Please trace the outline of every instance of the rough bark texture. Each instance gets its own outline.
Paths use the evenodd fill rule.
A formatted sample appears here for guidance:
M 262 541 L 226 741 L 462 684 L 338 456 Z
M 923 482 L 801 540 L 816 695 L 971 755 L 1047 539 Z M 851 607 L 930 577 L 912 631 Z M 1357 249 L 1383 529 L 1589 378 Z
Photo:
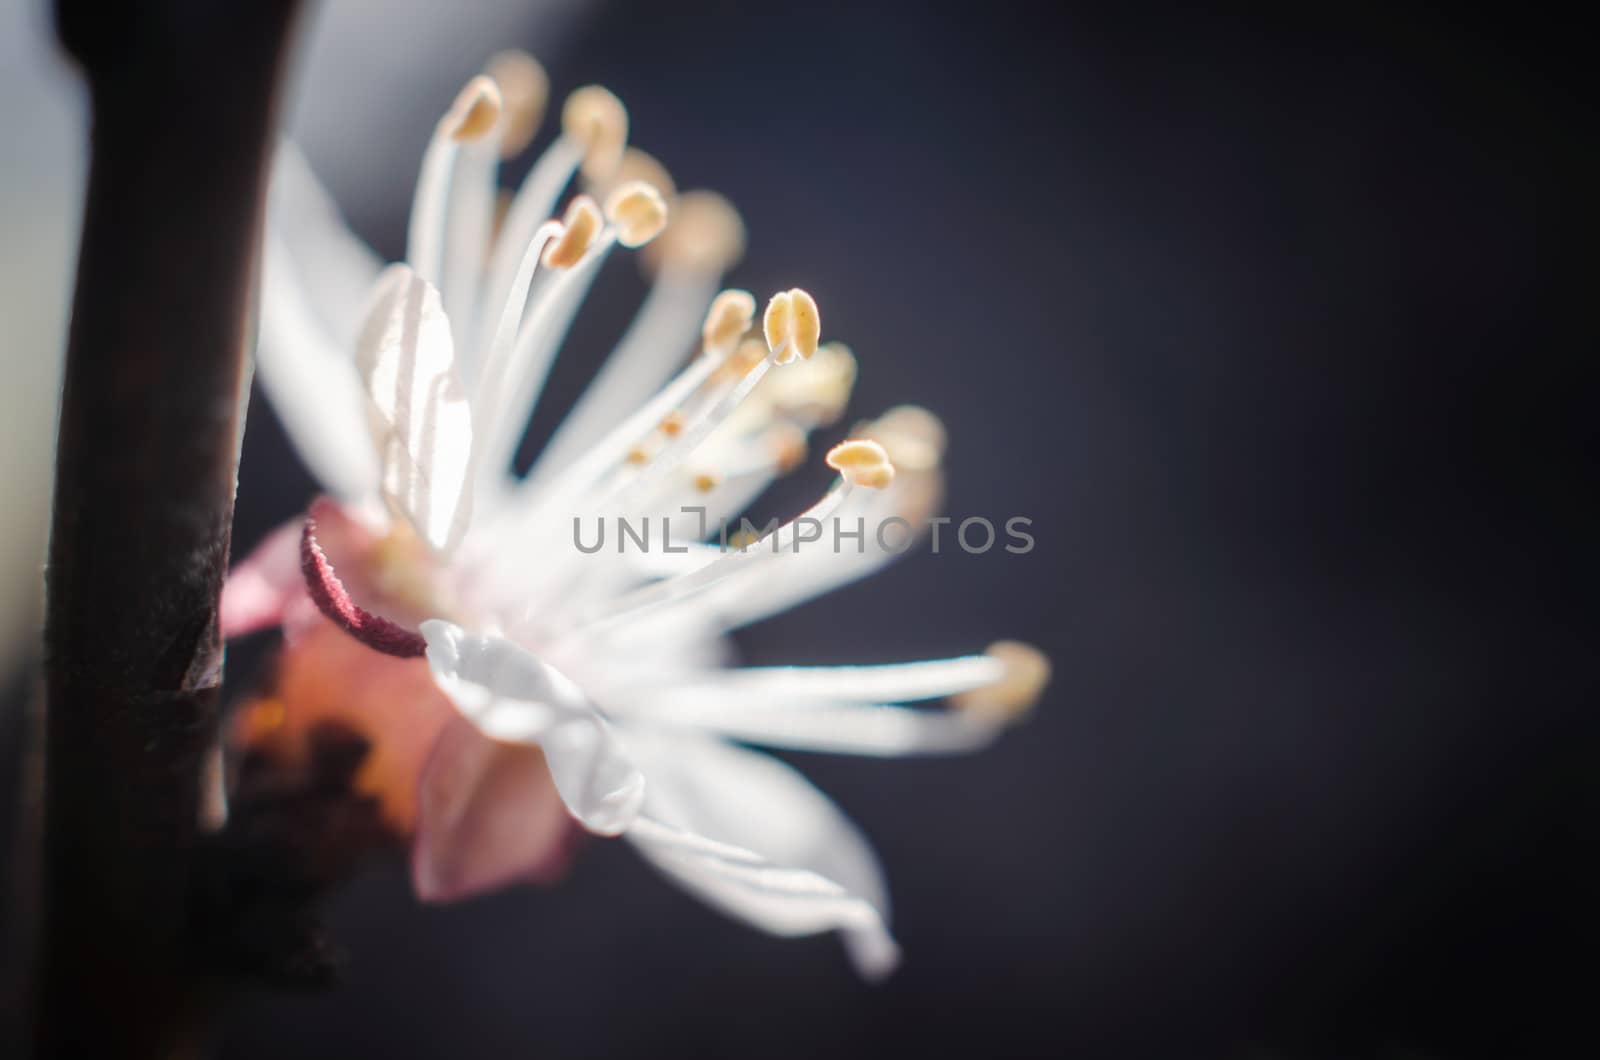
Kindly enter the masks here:
M 88 81 L 92 106 L 92 154 L 61 411 L 55 503 L 48 572 L 45 880 L 34 1048 L 40 1056 L 183 1056 L 201 1049 L 216 982 L 195 953 L 191 905 L 202 842 L 198 820 L 205 758 L 216 737 L 221 655 L 215 617 L 227 560 L 241 413 L 246 318 L 282 62 L 295 0 L 173 0 L 109 6 L 95 0 L 57 0 L 57 30 Z

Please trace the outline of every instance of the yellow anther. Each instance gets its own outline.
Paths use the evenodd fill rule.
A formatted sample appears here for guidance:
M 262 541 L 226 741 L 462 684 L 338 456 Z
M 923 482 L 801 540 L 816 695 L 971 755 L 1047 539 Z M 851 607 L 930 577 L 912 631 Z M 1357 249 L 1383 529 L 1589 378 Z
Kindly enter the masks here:
M 624 152 L 620 163 L 610 179 L 610 186 L 616 186 L 626 182 L 638 180 L 654 186 L 670 204 L 676 196 L 676 186 L 668 170 L 658 159 L 638 147 L 628 146 Z
M 561 233 L 545 251 L 543 261 L 546 266 L 557 268 L 569 268 L 577 264 L 583 257 L 599 232 L 603 223 L 598 207 L 588 196 L 580 195 L 571 200 L 563 220 Z
M 814 299 L 802 289 L 793 288 L 774 295 L 767 305 L 763 323 L 767 344 L 777 364 L 788 364 L 798 357 L 809 358 L 816 352 L 820 335 L 820 316 Z
M 526 148 L 536 133 L 548 101 L 549 81 L 545 70 L 532 56 L 521 50 L 508 50 L 495 55 L 486 66 L 486 73 L 498 86 L 502 97 L 504 120 L 500 150 L 502 157 L 511 157 Z
M 673 215 L 667 229 L 646 253 L 646 263 L 653 268 L 670 267 L 721 275 L 739 261 L 744 251 L 746 235 L 742 219 L 731 203 L 718 193 L 703 190 L 692 190 L 679 195 L 673 205 Z
M 893 481 L 894 468 L 882 446 L 873 441 L 865 439 L 851 439 L 834 446 L 825 456 L 827 465 L 837 471 L 849 482 L 854 485 L 877 489 L 885 488 Z
M 282 726 L 287 719 L 287 710 L 280 700 L 268 699 L 261 702 L 260 720 L 263 726 L 274 729 Z
M 807 451 L 807 439 L 805 431 L 795 425 L 781 422 L 773 427 L 770 434 L 770 443 L 773 449 L 776 470 L 781 474 L 791 473 L 804 462 Z
M 502 97 L 499 89 L 489 77 L 480 75 L 473 78 L 464 86 L 439 124 L 440 131 L 458 142 L 467 143 L 482 139 L 494 129 L 502 113 Z
M 583 148 L 582 173 L 590 180 L 602 185 L 609 181 L 622 159 L 628 135 L 628 117 L 625 105 L 612 93 L 603 87 L 592 85 L 575 90 L 567 99 L 562 110 L 562 134 Z
M 639 247 L 653 239 L 666 227 L 668 216 L 667 203 L 657 188 L 643 181 L 630 181 L 617 186 L 606 199 L 605 210 L 606 217 L 617 229 L 619 242 L 626 247 Z
M 685 415 L 680 411 L 674 410 L 666 415 L 658 426 L 660 430 L 667 438 L 675 438 L 681 434 L 685 425 Z
M 707 472 L 695 474 L 692 481 L 695 489 L 701 493 L 710 493 L 719 485 L 721 480 L 717 475 Z
M 821 345 L 811 359 L 780 372 L 770 373 L 762 383 L 762 394 L 785 414 L 816 423 L 832 423 L 841 415 L 850 397 L 857 372 L 855 358 L 843 343 L 832 342 Z
M 651 455 L 648 449 L 642 445 L 631 448 L 626 455 L 626 462 L 640 467 L 650 461 Z
M 283 701 L 274 697 L 265 697 L 253 701 L 233 714 L 233 728 L 234 738 L 244 745 L 254 745 L 269 740 L 282 729 L 290 715 Z
M 952 705 L 977 717 L 994 722 L 1014 722 L 1024 716 L 1037 701 L 1051 677 L 1051 666 L 1047 657 L 1034 646 L 1015 641 L 1000 641 L 989 646 L 985 653 L 1000 662 L 1004 668 L 1002 676 L 992 684 L 951 697 Z
M 943 424 L 936 415 L 919 406 L 903 405 L 892 408 L 879 417 L 860 428 L 859 432 L 883 445 L 895 467 L 902 471 L 919 471 L 930 470 L 940 465 L 947 444 L 947 434 Z
M 724 355 L 731 350 L 752 326 L 756 309 L 755 299 L 749 292 L 730 288 L 718 294 L 711 304 L 702 327 L 703 350 L 708 354 Z

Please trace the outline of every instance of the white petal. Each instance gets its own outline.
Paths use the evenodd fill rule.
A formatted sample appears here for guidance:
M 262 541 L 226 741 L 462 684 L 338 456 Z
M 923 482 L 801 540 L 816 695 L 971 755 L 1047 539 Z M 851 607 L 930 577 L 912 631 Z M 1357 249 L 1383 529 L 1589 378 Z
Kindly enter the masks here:
M 572 681 L 513 642 L 500 637 L 471 634 L 447 622 L 432 619 L 420 626 L 427 643 L 427 656 L 436 684 L 480 731 L 498 741 L 540 746 L 561 798 L 575 817 L 596 834 L 615 835 L 630 826 L 644 799 L 644 778 L 624 755 L 610 729 Z
M 340 347 L 317 316 L 305 286 L 282 240 L 269 232 L 265 241 L 259 336 L 256 351 L 257 376 L 299 455 L 327 492 L 353 504 L 375 497 L 379 480 L 377 460 L 366 426 L 362 385 L 347 347 Z
M 438 291 L 402 264 L 392 266 L 381 276 L 357 346 L 357 364 L 366 388 L 371 429 L 380 464 L 383 497 L 396 512 L 406 518 L 433 547 L 443 550 L 453 547 L 464 531 L 470 498 L 468 487 L 472 450 L 472 424 L 466 392 L 455 366 L 450 326 L 442 310 Z
M 596 714 L 552 726 L 538 741 L 558 790 L 571 812 L 593 833 L 611 836 L 623 833 L 636 818 L 644 797 L 644 777 L 623 755 L 612 732 Z
M 796 772 L 773 758 L 699 736 L 629 730 L 625 744 L 649 778 L 644 809 L 626 835 L 653 864 L 722 912 L 779 935 L 800 935 L 840 929 L 860 972 L 873 979 L 892 971 L 899 951 L 886 929 L 887 899 L 879 866 L 865 840 L 833 804 Z
M 231 567 L 225 580 L 219 605 L 219 624 L 221 637 L 228 639 L 280 624 L 288 607 L 306 593 L 300 562 L 301 540 L 305 518 L 297 517 L 275 529 L 244 558 Z
M 347 353 L 358 329 L 368 296 L 383 266 L 376 254 L 349 229 L 329 192 L 325 189 L 294 142 L 283 139 L 275 155 L 269 191 L 268 229 L 285 250 L 294 273 L 300 277 L 313 315 L 341 353 Z

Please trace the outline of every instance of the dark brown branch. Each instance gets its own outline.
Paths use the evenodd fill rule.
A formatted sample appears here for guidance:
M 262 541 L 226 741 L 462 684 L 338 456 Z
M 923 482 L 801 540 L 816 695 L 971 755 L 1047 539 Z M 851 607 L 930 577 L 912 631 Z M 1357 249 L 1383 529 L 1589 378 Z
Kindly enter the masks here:
M 190 951 L 187 908 L 199 840 L 198 815 L 204 757 L 215 742 L 220 658 L 215 612 L 227 558 L 236 466 L 246 316 L 282 62 L 295 7 L 293 0 L 158 0 L 137 4 L 57 0 L 58 30 L 89 84 L 93 123 L 91 164 L 61 412 L 54 516 L 48 572 L 45 888 L 35 1047 L 40 1056 L 180 1056 L 199 1050 L 215 984 Z

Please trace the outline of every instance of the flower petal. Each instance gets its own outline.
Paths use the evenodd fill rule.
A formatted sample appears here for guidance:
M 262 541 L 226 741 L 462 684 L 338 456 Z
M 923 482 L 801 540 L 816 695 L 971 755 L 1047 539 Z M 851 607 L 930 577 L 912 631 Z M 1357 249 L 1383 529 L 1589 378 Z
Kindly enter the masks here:
M 362 385 L 347 346 L 341 345 L 319 319 L 307 288 L 311 281 L 300 273 L 281 239 L 269 230 L 263 251 L 260 329 L 255 353 L 258 378 L 300 457 L 327 491 L 353 504 L 375 496 L 379 480 L 378 463 L 363 421 Z
M 296 143 L 282 139 L 275 154 L 269 190 L 268 227 L 302 283 L 309 306 L 334 346 L 347 354 L 359 326 L 367 298 L 382 269 L 382 261 L 347 225 L 330 193 L 325 189 Z
M 436 549 L 449 550 L 464 532 L 470 497 L 468 487 L 472 448 L 472 425 L 466 391 L 457 370 L 449 323 L 443 312 L 438 291 L 403 264 L 391 266 L 380 278 L 357 347 L 357 365 L 366 389 L 371 430 L 381 469 L 381 491 L 391 508 L 411 522 L 421 536 Z
M 295 518 L 275 529 L 229 571 L 223 588 L 219 611 L 220 633 L 225 640 L 281 624 L 291 604 L 306 594 L 300 571 L 300 541 L 303 519 Z
M 578 830 L 564 807 L 539 747 L 495 741 L 481 734 L 467 718 L 458 716 L 441 733 L 420 780 L 418 825 L 411 856 L 411 875 L 416 894 L 424 901 L 450 902 L 520 881 L 550 882 L 564 871 Z
M 500 742 L 541 747 L 556 788 L 570 811 L 592 832 L 609 836 L 623 832 L 637 814 L 644 797 L 644 778 L 623 754 L 610 728 L 570 680 L 513 642 L 500 637 L 471 634 L 447 622 L 432 619 L 421 626 L 435 683 L 482 734 Z
M 651 863 L 722 912 L 779 935 L 801 935 L 840 929 L 854 963 L 865 977 L 877 979 L 894 970 L 899 950 L 887 930 L 887 897 L 880 869 L 866 841 L 830 800 L 792 769 L 773 758 L 698 735 L 629 730 L 625 745 L 649 777 L 644 809 L 626 835 Z

